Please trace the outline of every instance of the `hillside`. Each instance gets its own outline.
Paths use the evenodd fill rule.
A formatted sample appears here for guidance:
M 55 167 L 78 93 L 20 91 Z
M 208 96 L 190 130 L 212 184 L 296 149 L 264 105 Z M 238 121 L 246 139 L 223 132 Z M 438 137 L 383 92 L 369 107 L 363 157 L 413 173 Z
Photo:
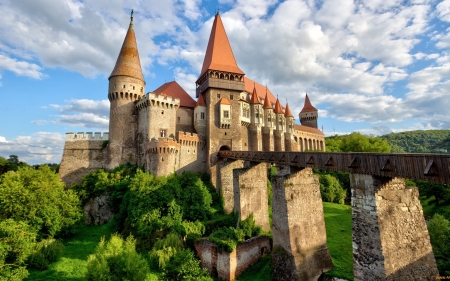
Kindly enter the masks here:
M 391 151 L 395 153 L 450 153 L 450 130 L 418 130 L 414 131 L 410 131 L 398 133 L 393 133 L 381 136 L 381 138 L 386 140 L 391 147 Z

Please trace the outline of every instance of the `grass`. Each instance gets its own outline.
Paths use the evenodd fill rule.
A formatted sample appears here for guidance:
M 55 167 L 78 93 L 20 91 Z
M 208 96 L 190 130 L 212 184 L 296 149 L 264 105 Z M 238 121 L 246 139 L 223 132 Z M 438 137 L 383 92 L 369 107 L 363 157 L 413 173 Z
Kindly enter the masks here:
M 246 270 L 239 276 L 236 279 L 236 281 L 271 281 L 273 277 L 272 278 L 271 263 L 271 257 L 272 256 L 268 255 L 266 256 L 261 258 L 254 264 Z
M 111 223 L 100 226 L 82 226 L 77 235 L 64 241 L 65 248 L 62 257 L 56 262 L 50 265 L 49 270 L 43 271 L 29 270 L 30 276 L 24 280 L 32 281 L 42 281 L 63 280 L 78 281 L 85 280 L 85 275 L 87 271 L 87 259 L 89 255 L 93 253 L 102 236 L 106 236 L 107 239 L 111 233 Z

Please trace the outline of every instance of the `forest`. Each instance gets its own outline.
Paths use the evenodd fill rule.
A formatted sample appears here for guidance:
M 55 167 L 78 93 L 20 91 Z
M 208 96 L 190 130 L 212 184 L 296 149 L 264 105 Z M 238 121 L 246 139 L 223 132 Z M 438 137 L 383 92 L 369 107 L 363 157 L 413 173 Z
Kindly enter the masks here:
M 221 197 L 216 192 L 207 174 L 184 173 L 180 175 L 174 174 L 164 177 L 156 177 L 131 164 L 123 165 L 111 171 L 99 170 L 86 175 L 80 183 L 68 188 L 59 179 L 57 164 L 36 165 L 32 166 L 20 161 L 17 156 L 12 155 L 6 159 L 0 156 L 0 280 L 213 280 L 201 266 L 195 254 L 193 245 L 200 237 L 207 237 L 225 251 L 231 251 L 240 243 L 253 236 L 264 235 L 271 237 L 271 232 L 265 233 L 255 223 L 252 217 L 238 223 L 238 214 L 225 214 Z M 323 200 L 328 244 L 335 268 L 326 275 L 353 280 L 352 265 L 350 187 L 349 173 L 314 170 L 319 179 L 321 195 Z M 405 179 L 407 184 L 418 188 L 437 264 L 441 275 L 450 275 L 450 186 Z M 409 137 L 402 133 L 402 137 L 375 137 L 353 133 L 346 136 L 334 136 L 326 138 L 326 144 L 330 151 L 394 152 L 396 145 L 406 152 L 416 152 L 403 148 Z M 88 201 L 104 194 L 108 195 L 115 215 L 112 221 L 102 226 L 86 226 L 82 208 Z M 269 256 L 263 257 L 236 280 L 272 280 Z M 430 136 L 436 136 L 436 141 L 421 140 L 420 152 L 444 149 L 449 133 L 432 131 Z M 269 207 L 271 211 L 271 184 L 268 178 Z M 426 138 L 427 134 L 410 132 L 413 136 Z M 269 171 L 269 177 L 277 172 L 273 166 Z

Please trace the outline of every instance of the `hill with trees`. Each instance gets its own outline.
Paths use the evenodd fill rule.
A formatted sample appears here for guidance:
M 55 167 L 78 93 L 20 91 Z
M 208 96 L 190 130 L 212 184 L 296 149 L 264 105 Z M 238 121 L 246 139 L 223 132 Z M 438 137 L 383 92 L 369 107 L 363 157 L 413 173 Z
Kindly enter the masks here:
M 391 152 L 396 153 L 450 153 L 450 130 L 417 130 L 415 131 L 411 131 L 396 133 L 392 133 L 385 135 L 381 136 L 381 138 L 387 141 L 391 147 Z

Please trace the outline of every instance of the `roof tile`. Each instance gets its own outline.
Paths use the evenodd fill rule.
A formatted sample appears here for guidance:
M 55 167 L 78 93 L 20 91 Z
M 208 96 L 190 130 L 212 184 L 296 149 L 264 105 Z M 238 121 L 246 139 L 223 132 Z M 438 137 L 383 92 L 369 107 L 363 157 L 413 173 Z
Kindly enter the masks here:
M 196 105 L 196 101 L 175 81 L 171 81 L 173 82 L 168 82 L 164 84 L 155 90 L 153 92 L 167 96 L 170 96 L 174 98 L 179 98 L 180 100 L 180 106 L 194 108 Z
M 313 106 L 312 105 L 307 94 L 306 94 L 304 106 L 302 110 L 300 111 L 303 112 L 308 112 L 317 111 L 317 109 Z

